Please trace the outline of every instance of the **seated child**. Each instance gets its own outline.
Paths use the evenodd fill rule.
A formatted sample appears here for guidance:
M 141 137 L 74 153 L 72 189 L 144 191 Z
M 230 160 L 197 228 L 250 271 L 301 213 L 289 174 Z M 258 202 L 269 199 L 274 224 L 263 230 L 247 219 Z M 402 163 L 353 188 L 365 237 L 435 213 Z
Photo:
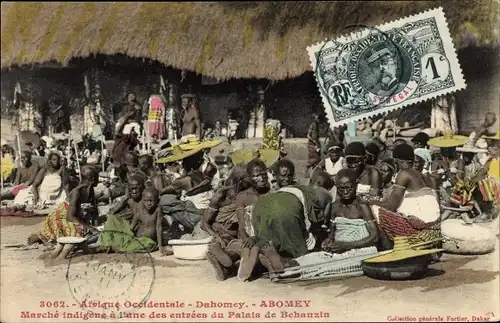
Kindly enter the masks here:
M 132 231 L 137 238 L 146 237 L 156 242 L 162 255 L 170 255 L 173 253 L 169 250 L 167 250 L 162 247 L 162 227 L 163 213 L 161 207 L 159 207 L 159 193 L 157 189 L 151 186 L 144 189 L 142 193 L 142 200 L 138 212 L 134 212 L 131 227 Z
M 322 243 L 322 249 L 334 253 L 342 253 L 354 249 L 367 247 L 376 245 L 379 239 L 378 229 L 369 204 L 363 202 L 356 196 L 357 186 L 357 177 L 354 171 L 346 168 L 341 170 L 337 173 L 335 181 L 337 185 L 337 199 L 332 206 L 331 215 L 331 230 L 328 236 Z
M 130 222 L 135 214 L 142 210 L 141 200 L 143 192 L 145 188 L 145 180 L 142 176 L 136 175 L 131 175 L 128 181 L 127 185 L 128 191 L 128 195 L 119 203 L 118 203 L 114 209 L 112 209 L 111 213 L 119 216 L 125 219 Z

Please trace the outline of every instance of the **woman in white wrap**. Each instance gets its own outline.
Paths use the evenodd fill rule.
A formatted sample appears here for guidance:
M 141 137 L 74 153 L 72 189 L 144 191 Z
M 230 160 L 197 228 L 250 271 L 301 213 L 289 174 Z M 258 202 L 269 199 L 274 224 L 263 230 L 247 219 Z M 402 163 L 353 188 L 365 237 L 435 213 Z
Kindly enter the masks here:
M 408 237 L 416 243 L 418 242 L 436 240 L 440 235 L 439 227 L 440 213 L 440 207 L 436 193 L 429 185 L 425 175 L 413 168 L 415 155 L 412 147 L 406 144 L 401 144 L 394 148 L 393 155 L 398 167 L 399 173 L 397 174 L 395 183 L 392 187 L 390 194 L 387 200 L 380 202 L 372 202 L 380 207 L 378 214 L 378 222 L 380 227 L 387 235 L 391 240 L 396 236 L 403 236 Z
M 29 187 L 20 191 L 13 202 L 16 204 L 49 205 L 58 205 L 64 201 L 69 193 L 70 187 L 69 177 L 65 168 L 61 163 L 61 156 L 55 152 L 51 152 L 48 156 L 45 166 L 40 169 L 32 185 Z

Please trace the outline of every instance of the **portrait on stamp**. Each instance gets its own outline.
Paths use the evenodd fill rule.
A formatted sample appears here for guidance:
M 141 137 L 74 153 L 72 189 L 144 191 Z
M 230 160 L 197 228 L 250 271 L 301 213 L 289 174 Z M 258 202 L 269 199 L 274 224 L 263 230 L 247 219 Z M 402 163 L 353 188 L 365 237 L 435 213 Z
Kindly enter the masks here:
M 365 27 L 353 34 L 313 45 L 307 48 L 327 116 L 332 126 L 358 120 L 373 115 L 383 113 L 465 88 L 465 83 L 446 22 L 442 7 L 376 27 Z

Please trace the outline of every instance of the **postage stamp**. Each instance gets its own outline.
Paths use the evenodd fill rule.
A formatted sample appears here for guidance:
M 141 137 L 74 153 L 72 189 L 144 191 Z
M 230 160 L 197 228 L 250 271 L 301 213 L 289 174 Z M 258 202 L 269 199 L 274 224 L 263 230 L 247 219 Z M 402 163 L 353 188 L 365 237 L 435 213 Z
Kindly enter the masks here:
M 153 257 L 148 253 L 114 253 L 112 254 L 92 254 L 70 258 L 67 269 L 66 278 L 70 292 L 75 302 L 73 306 L 78 307 L 88 312 L 109 314 L 118 312 L 125 307 L 129 311 L 139 310 L 142 304 L 148 300 L 151 294 L 155 278 L 155 269 Z
M 442 7 L 375 27 L 363 27 L 358 31 L 334 40 L 327 40 L 308 47 L 308 53 L 329 122 L 333 126 L 384 113 L 462 89 L 466 86 L 442 8 Z

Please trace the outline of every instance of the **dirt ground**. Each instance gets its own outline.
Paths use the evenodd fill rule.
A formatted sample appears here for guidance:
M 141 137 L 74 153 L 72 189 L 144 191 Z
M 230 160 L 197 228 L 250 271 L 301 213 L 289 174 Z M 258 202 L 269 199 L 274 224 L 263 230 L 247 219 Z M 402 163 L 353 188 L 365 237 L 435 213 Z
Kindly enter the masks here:
M 230 322 L 269 321 L 297 322 L 312 321 L 320 322 L 363 321 L 369 322 L 396 321 L 497 321 L 500 316 L 499 300 L 499 242 L 493 254 L 474 256 L 443 255 L 440 263 L 434 264 L 426 278 L 413 281 L 380 281 L 363 276 L 328 282 L 275 284 L 264 278 L 244 283 L 233 277 L 223 282 L 216 281 L 213 270 L 207 261 L 181 261 L 172 256 L 162 258 L 158 252 L 151 255 L 130 256 L 116 255 L 81 256 L 70 260 L 50 261 L 42 250 L 22 250 L 6 246 L 24 243 L 30 233 L 40 228 L 44 217 L 23 219 L 1 217 L 1 303 L 0 316 L 1 322 L 76 322 L 83 321 L 100 322 L 104 321 L 153 322 L 225 321 Z M 85 303 L 83 309 L 80 303 L 86 296 L 88 301 L 121 303 L 118 309 L 103 309 L 104 304 Z M 149 308 L 128 307 L 147 299 Z M 498 220 L 488 225 L 496 231 L 498 238 L 499 224 Z M 301 179 L 304 164 L 299 161 L 297 170 Z M 122 317 L 110 317 L 111 313 Z M 101 319 L 92 319 L 99 314 Z
M 214 273 L 207 261 L 180 261 L 171 256 L 162 258 L 157 251 L 150 258 L 146 255 L 129 258 L 122 255 L 81 256 L 68 260 L 55 261 L 48 258 L 48 253 L 40 250 L 22 250 L 6 247 L 12 244 L 22 244 L 29 233 L 41 227 L 42 218 L 20 219 L 13 220 L 3 217 L 1 223 L 1 322 L 59 321 L 72 322 L 85 320 L 84 314 L 89 313 L 110 315 L 111 309 L 90 308 L 91 303 L 85 303 L 86 309 L 80 309 L 79 302 L 88 294 L 88 300 L 120 302 L 121 307 L 113 313 L 120 312 L 124 315 L 146 315 L 142 319 L 124 318 L 120 321 L 170 321 L 174 322 L 193 321 L 370 321 L 449 321 L 455 319 L 459 321 L 497 321 L 499 316 L 499 271 L 498 242 L 495 253 L 479 256 L 444 255 L 441 262 L 433 265 L 428 277 L 420 280 L 399 282 L 375 280 L 364 276 L 335 281 L 312 283 L 274 284 L 263 278 L 245 284 L 232 277 L 223 283 L 215 280 Z M 126 302 L 137 303 L 144 299 L 157 303 L 169 302 L 170 308 L 125 308 L 132 305 Z M 125 268 L 134 275 L 103 282 L 99 272 L 112 277 Z M 310 318 L 282 317 L 282 312 L 312 313 Z M 211 301 L 215 302 L 211 308 L 198 306 Z M 117 321 L 118 319 L 92 319 L 88 321 Z M 204 315 L 208 318 L 198 317 L 187 319 L 188 315 Z M 498 232 L 498 218 L 491 226 Z M 288 305 L 293 307 L 270 307 L 272 301 L 278 306 Z M 228 307 L 241 302 L 241 309 Z M 82 315 L 82 318 L 68 318 L 71 315 Z M 214 312 L 223 314 L 211 319 Z M 57 313 L 65 318 L 49 316 Z M 293 301 L 293 304 L 283 303 L 277 301 Z

